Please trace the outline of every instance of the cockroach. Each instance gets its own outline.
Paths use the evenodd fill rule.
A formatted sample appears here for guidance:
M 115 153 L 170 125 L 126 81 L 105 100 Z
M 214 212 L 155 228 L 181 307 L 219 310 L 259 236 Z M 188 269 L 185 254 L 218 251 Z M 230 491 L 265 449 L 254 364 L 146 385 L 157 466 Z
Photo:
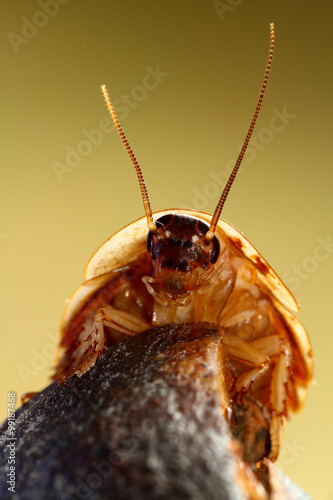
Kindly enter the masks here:
M 143 331 L 162 325 L 206 321 L 221 325 L 224 330 L 223 345 L 229 356 L 234 376 L 233 392 L 238 395 L 248 393 L 263 406 L 270 417 L 270 437 L 271 447 L 269 458 L 275 460 L 278 454 L 281 427 L 289 412 L 300 409 L 305 399 L 307 386 L 312 377 L 313 366 L 310 342 L 303 326 L 291 311 L 298 312 L 298 306 L 293 296 L 255 247 L 234 227 L 219 217 L 244 155 L 254 128 L 266 89 L 274 48 L 274 25 L 270 24 L 269 54 L 263 84 L 250 126 L 238 158 L 213 215 L 193 210 L 168 210 L 152 213 L 143 174 L 124 133 L 113 108 L 106 87 L 101 87 L 108 108 L 117 130 L 135 168 L 141 191 L 146 216 L 125 227 L 108 239 L 93 255 L 86 266 L 83 283 L 75 292 L 69 301 L 63 316 L 61 328 L 60 354 L 54 378 L 63 383 L 74 374 L 80 377 L 92 367 L 101 353 L 107 348 Z

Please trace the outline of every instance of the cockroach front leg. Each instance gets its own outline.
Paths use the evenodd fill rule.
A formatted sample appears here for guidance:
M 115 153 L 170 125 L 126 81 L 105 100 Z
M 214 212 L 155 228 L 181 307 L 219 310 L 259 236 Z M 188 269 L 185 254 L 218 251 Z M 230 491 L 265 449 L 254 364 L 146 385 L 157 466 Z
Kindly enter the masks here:
M 256 347 L 236 336 L 228 334 L 225 334 L 223 342 L 229 354 L 233 357 L 247 363 L 254 365 L 254 368 L 247 371 L 236 380 L 235 387 L 236 391 L 238 392 L 247 390 L 256 379 L 259 376 L 266 372 L 269 366 L 270 359 L 266 354 Z
M 61 375 L 58 382 L 60 384 L 65 383 L 66 379 L 74 375 L 81 376 L 93 367 L 98 357 L 103 351 L 105 347 L 117 344 L 130 336 L 135 335 L 151 328 L 151 325 L 144 320 L 133 315 L 113 308 L 107 305 L 91 313 L 85 320 L 82 331 L 75 343 L 75 347 L 67 351 L 62 361 L 60 362 L 57 373 Z M 107 335 L 105 330 L 107 326 Z
M 282 424 L 287 414 L 287 386 L 290 375 L 289 374 L 291 359 L 291 347 L 288 340 L 277 335 L 272 335 L 257 339 L 250 344 L 271 358 L 273 355 L 276 358 L 272 374 L 270 392 L 270 408 L 272 417 L 270 427 L 271 449 L 269 457 L 273 462 L 277 458 L 280 446 L 281 436 L 280 437 Z
M 280 437 L 281 425 L 286 413 L 286 388 L 288 380 L 291 355 L 290 345 L 286 339 L 282 339 L 277 335 L 273 335 L 262 337 L 251 342 L 246 342 L 238 337 L 226 334 L 224 338 L 224 343 L 228 352 L 231 356 L 240 360 L 254 365 L 254 368 L 247 371 L 237 378 L 235 385 L 236 392 L 246 391 L 254 381 L 264 374 L 268 369 L 270 365 L 272 356 L 277 358 L 273 369 L 270 394 L 270 407 L 271 419 L 270 428 L 271 450 L 268 458 L 274 461 L 278 455 L 280 444 Z

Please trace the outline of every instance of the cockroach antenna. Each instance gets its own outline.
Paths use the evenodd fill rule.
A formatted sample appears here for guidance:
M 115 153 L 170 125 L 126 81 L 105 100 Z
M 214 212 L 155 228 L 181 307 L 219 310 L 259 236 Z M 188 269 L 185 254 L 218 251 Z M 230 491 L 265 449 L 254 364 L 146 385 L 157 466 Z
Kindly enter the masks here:
M 236 176 L 253 132 L 253 131 L 261 106 L 265 92 L 270 71 L 273 54 L 275 37 L 274 24 L 270 23 L 270 48 L 263 83 L 254 114 L 248 131 L 238 158 L 220 198 L 212 218 L 209 230 L 205 235 L 206 243 L 212 240 L 214 236 L 217 224 L 228 194 Z
M 148 227 L 151 232 L 156 232 L 156 225 L 153 220 L 151 207 L 147 190 L 143 175 L 141 169 L 137 160 L 132 150 L 126 137 L 120 124 L 111 102 L 106 86 L 102 85 L 101 87 L 103 95 L 112 119 L 115 125 L 119 135 L 129 155 L 137 174 L 138 179 L 141 191 L 142 197 L 147 219 L 147 223 Z

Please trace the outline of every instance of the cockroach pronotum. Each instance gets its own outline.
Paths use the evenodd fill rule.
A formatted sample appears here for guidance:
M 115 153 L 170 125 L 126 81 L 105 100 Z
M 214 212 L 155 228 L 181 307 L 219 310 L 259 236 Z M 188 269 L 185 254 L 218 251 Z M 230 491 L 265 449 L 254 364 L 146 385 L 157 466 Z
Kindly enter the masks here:
M 238 158 L 213 215 L 191 210 L 168 210 L 152 213 L 146 187 L 141 170 L 114 111 L 106 87 L 102 86 L 103 95 L 116 128 L 135 168 L 141 191 L 146 216 L 125 227 L 107 240 L 95 253 L 86 266 L 83 283 L 72 296 L 65 310 L 61 327 L 60 357 L 54 377 L 61 383 L 74 374 L 81 376 L 94 365 L 98 357 L 106 348 L 123 341 L 132 336 L 157 326 L 205 321 L 221 325 L 224 330 L 223 345 L 229 356 L 234 376 L 233 390 L 237 395 L 248 393 L 266 409 L 270 418 L 270 458 L 275 461 L 279 449 L 281 425 L 290 412 L 300 409 L 305 399 L 307 386 L 312 377 L 313 366 L 310 342 L 303 326 L 291 311 L 298 311 L 298 306 L 293 296 L 261 255 L 241 233 L 219 216 L 240 165 L 254 128 L 264 95 L 272 61 L 274 42 L 274 25 L 270 24 L 270 49 L 262 88 L 248 132 Z

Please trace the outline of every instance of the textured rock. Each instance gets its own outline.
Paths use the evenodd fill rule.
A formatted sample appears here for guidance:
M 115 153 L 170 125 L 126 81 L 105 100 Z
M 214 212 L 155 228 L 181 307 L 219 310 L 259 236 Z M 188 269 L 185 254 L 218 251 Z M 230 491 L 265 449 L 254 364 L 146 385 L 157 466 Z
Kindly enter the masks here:
M 67 380 L 67 385 L 60 386 L 55 382 L 29 401 L 16 413 L 16 494 L 10 493 L 5 479 L 8 467 L 8 449 L 3 445 L 0 454 L 1 485 L 0 499 L 15 498 L 22 500 L 57 499 L 175 499 L 276 499 L 309 498 L 296 487 L 293 496 L 284 492 L 284 479 L 269 462 L 257 474 L 254 468 L 244 461 L 242 447 L 232 435 L 224 415 L 228 400 L 229 373 L 227 360 L 223 356 L 222 329 L 207 323 L 160 327 L 138 335 L 110 349 L 101 357 L 93 368 L 80 378 L 75 376 Z M 235 431 L 240 440 L 244 439 L 247 417 L 256 414 L 254 421 L 265 428 L 265 418 L 260 419 L 249 402 L 243 408 L 237 403 Z M 6 422 L 2 428 L 2 441 L 5 436 Z M 251 457 L 248 441 L 245 454 Z

